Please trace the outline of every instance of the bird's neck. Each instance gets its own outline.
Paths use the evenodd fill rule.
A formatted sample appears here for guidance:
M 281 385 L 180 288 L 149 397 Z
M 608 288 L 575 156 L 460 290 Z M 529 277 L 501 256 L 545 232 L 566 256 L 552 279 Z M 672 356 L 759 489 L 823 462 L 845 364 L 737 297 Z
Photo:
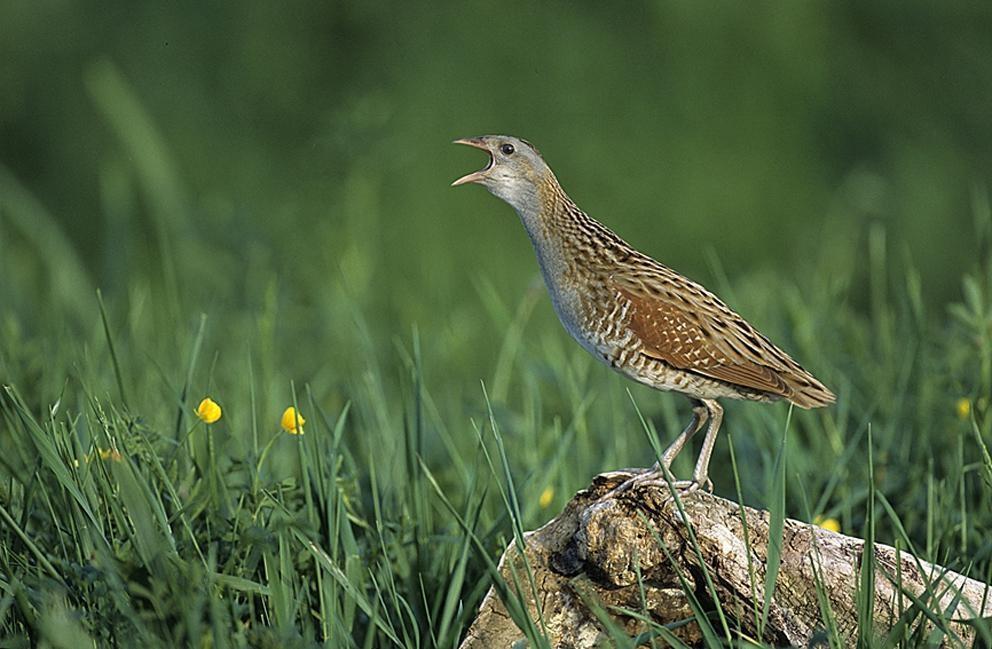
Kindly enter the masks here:
M 549 183 L 538 185 L 532 197 L 514 205 L 534 247 L 540 268 L 554 300 L 569 291 L 569 284 L 615 260 L 626 256 L 629 246 L 607 228 L 584 213 L 564 191 L 552 176 Z
M 550 175 L 541 182 L 533 184 L 528 192 L 518 196 L 512 203 L 538 252 L 549 246 L 554 246 L 561 239 L 561 235 L 574 227 L 574 214 L 582 213 L 564 191 L 554 176 Z
M 590 257 L 604 255 L 610 258 L 623 257 L 633 251 L 629 245 L 608 228 L 583 212 L 561 187 L 552 174 L 545 183 L 535 185 L 535 191 L 513 205 L 525 227 L 537 253 L 543 270 L 546 264 L 570 263 L 584 259 L 595 261 Z
M 570 206 L 578 210 L 553 175 L 543 182 L 533 185 L 531 191 L 517 196 L 513 204 L 540 259 L 546 253 L 557 253 L 561 239 L 560 234 L 562 221 L 568 219 L 566 207 Z

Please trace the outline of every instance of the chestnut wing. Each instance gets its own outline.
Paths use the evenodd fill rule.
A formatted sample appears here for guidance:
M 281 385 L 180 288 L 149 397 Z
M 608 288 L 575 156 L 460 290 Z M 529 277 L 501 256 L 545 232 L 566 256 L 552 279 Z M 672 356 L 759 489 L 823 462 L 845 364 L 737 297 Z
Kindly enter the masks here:
M 627 326 L 642 343 L 641 353 L 677 368 L 738 386 L 787 398 L 793 396 L 793 389 L 781 374 L 783 370 L 787 371 L 789 358 L 717 298 L 697 284 L 675 277 L 648 286 L 643 281 L 614 276 L 610 278 L 614 289 L 630 302 Z

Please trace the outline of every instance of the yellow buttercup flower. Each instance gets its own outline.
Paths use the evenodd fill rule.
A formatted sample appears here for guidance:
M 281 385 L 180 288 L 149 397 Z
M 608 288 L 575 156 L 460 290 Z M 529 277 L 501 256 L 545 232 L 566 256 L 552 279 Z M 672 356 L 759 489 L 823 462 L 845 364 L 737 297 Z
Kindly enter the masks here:
M 295 408 L 291 406 L 284 411 L 281 420 L 281 427 L 291 434 L 304 434 L 303 426 L 306 421 L 302 414 L 297 412 Z
M 209 397 L 205 397 L 199 404 L 196 409 L 196 414 L 199 419 L 207 424 L 212 424 L 219 420 L 222 416 L 222 410 L 219 404 Z
M 824 529 L 832 532 L 839 533 L 841 528 L 838 520 L 834 518 L 829 518 L 821 516 L 815 516 L 813 523 L 816 525 Z
M 542 492 L 539 497 L 539 504 L 540 508 L 544 509 L 548 507 L 553 500 L 554 496 L 554 490 L 551 486 L 547 486 Z
M 956 401 L 955 410 L 960 419 L 966 419 L 969 417 L 971 410 L 971 401 L 966 398 L 961 398 Z
M 122 459 L 122 454 L 116 449 L 112 448 L 110 449 L 98 449 L 98 453 L 102 461 L 103 460 L 110 460 L 116 462 L 120 462 Z

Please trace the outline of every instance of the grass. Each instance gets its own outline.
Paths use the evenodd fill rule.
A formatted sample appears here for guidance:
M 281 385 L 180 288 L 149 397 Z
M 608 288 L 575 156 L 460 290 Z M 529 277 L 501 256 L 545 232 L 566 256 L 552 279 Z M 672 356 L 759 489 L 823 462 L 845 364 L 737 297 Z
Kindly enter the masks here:
M 101 293 L 91 292 L 89 273 L 42 204 L 11 177 L 0 173 L 0 299 L 0 640 L 5 646 L 456 647 L 487 589 L 495 585 L 533 646 L 545 646 L 543 618 L 528 618 L 518 597 L 534 588 L 527 568 L 503 583 L 494 564 L 503 549 L 549 518 L 598 471 L 652 463 L 655 454 L 642 429 L 671 439 L 689 414 L 681 400 L 627 384 L 587 357 L 553 322 L 539 286 L 512 292 L 481 276 L 453 310 L 433 314 L 376 281 L 378 241 L 358 226 L 337 258 L 279 240 L 260 246 L 250 231 L 219 233 L 191 226 L 190 202 L 152 122 L 111 67 L 102 63 L 91 70 L 86 84 L 133 166 L 110 165 L 100 173 L 108 213 L 126 213 L 136 201 L 146 206 L 132 231 L 110 222 Z M 920 298 L 926 274 L 892 243 L 879 223 L 869 223 L 850 240 L 862 240 L 866 269 L 818 257 L 790 278 L 755 273 L 731 284 L 714 256 L 707 282 L 837 390 L 838 404 L 828 409 L 790 414 L 786 405 L 730 404 L 711 470 L 717 493 L 770 509 L 777 527 L 785 517 L 833 516 L 847 533 L 915 550 L 919 557 L 992 582 L 992 472 L 989 397 L 992 392 L 992 258 L 978 257 L 947 311 Z M 706 598 L 692 601 L 709 645 L 745 643 L 736 620 Z M 906 624 L 885 639 L 862 633 L 862 646 L 914 646 L 921 641 Z M 211 426 L 196 419 L 193 409 L 208 394 L 221 404 L 225 415 Z M 975 192 L 975 231 L 987 248 L 991 220 L 982 192 Z M 305 415 L 304 435 L 289 435 L 278 423 L 288 405 Z M 372 179 L 357 175 L 344 190 L 362 212 L 376 208 L 359 197 Z M 672 630 L 646 621 L 645 643 L 673 642 Z M 916 611 L 935 622 L 933 643 L 947 614 L 921 599 Z M 878 567 L 866 561 L 859 578 L 863 590 L 876 579 Z M 691 472 L 689 452 L 674 467 L 681 476 Z M 824 642 L 841 646 L 828 619 Z M 764 625 L 768 602 L 750 612 Z M 869 597 L 862 594 L 862 620 L 870 618 Z M 551 488 L 551 504 L 542 508 L 539 495 Z

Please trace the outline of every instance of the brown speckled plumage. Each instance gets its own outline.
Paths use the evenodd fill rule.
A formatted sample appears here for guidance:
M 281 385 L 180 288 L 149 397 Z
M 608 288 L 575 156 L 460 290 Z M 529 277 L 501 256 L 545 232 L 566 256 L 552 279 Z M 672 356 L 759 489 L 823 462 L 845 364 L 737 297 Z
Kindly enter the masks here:
M 536 149 L 522 140 L 508 136 L 485 136 L 456 141 L 485 150 L 491 155 L 490 165 L 453 183 L 477 182 L 512 205 L 518 212 L 531 239 L 556 312 L 569 333 L 593 355 L 627 377 L 660 390 L 673 390 L 687 395 L 694 403 L 694 419 L 661 458 L 665 470 L 688 439 L 710 418 L 710 425 L 691 485 L 707 483 L 707 465 L 723 411 L 715 400 L 723 397 L 761 401 L 784 399 L 806 409 L 833 403 L 834 395 L 818 380 L 708 290 L 640 252 L 577 207 L 564 191 Z

